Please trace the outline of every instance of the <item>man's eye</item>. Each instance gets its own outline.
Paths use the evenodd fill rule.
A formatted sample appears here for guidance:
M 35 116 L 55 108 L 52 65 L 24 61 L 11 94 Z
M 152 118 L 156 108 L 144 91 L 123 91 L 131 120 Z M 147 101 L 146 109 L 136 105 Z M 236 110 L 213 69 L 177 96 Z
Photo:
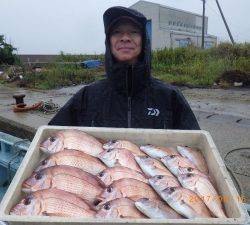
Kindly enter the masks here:
M 120 31 L 116 30 L 112 32 L 112 35 L 115 35 L 120 34 Z

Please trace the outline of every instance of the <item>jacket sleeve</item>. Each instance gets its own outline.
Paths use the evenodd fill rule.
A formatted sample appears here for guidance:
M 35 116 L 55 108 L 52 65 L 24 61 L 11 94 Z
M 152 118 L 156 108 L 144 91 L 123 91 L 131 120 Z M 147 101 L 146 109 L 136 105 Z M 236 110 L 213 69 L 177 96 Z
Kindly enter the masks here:
M 69 126 L 76 126 L 80 125 L 78 123 L 79 112 L 82 111 L 82 106 L 84 103 L 82 102 L 85 88 L 83 88 L 73 96 L 59 111 L 50 121 L 48 124 L 49 125 Z
M 190 106 L 185 98 L 181 92 L 176 89 L 173 94 L 173 103 L 172 101 L 173 107 L 173 129 L 192 130 L 200 130 L 200 128 L 197 120 Z

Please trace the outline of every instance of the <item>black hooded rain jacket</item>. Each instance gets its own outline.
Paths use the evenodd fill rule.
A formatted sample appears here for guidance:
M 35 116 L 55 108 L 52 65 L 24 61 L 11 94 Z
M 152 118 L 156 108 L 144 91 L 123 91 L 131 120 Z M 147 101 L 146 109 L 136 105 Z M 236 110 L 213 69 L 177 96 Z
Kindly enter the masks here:
M 106 37 L 106 48 L 105 59 L 106 79 L 89 84 L 76 93 L 61 109 L 49 123 L 49 125 L 76 126 L 112 127 L 135 128 L 175 129 L 200 129 L 197 121 L 189 105 L 181 93 L 174 87 L 151 77 L 151 48 L 146 29 L 146 19 L 144 15 L 134 10 L 123 7 L 113 7 L 104 12 L 104 22 Z M 111 54 L 110 47 L 109 36 L 108 32 L 110 27 L 110 24 L 120 16 L 127 16 L 131 17 L 142 25 L 143 29 L 142 46 L 143 51 L 137 64 L 133 65 L 115 62 Z

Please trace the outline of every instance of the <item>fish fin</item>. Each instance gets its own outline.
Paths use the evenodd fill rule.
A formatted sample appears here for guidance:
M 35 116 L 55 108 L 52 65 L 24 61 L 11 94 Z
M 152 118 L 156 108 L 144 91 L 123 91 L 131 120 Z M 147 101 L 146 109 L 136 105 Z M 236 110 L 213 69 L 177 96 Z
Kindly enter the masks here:
M 48 216 L 61 217 L 62 215 L 63 214 L 57 213 L 48 213 L 47 211 L 43 211 L 42 214 L 44 216 Z
M 48 211 L 43 211 L 42 214 L 44 216 L 50 216 L 50 213 L 46 212 Z
M 117 166 L 122 166 L 119 161 L 119 159 L 116 159 L 116 161 L 114 165 Z
M 136 219 L 134 217 L 130 216 L 122 216 L 119 218 L 128 219 Z

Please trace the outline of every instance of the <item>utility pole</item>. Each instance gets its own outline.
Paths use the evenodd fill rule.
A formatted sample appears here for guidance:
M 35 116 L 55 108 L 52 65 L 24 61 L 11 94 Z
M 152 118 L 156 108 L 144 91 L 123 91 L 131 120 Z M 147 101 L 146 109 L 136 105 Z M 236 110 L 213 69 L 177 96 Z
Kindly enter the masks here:
M 205 43 L 205 6 L 206 0 L 202 0 L 203 2 L 203 11 L 202 26 L 202 49 L 206 48 L 204 47 Z
M 225 25 L 228 33 L 230 37 L 231 41 L 234 46 L 235 43 L 233 37 L 231 33 L 228 25 L 225 18 L 219 3 L 218 0 L 216 0 L 216 2 L 220 12 Z

